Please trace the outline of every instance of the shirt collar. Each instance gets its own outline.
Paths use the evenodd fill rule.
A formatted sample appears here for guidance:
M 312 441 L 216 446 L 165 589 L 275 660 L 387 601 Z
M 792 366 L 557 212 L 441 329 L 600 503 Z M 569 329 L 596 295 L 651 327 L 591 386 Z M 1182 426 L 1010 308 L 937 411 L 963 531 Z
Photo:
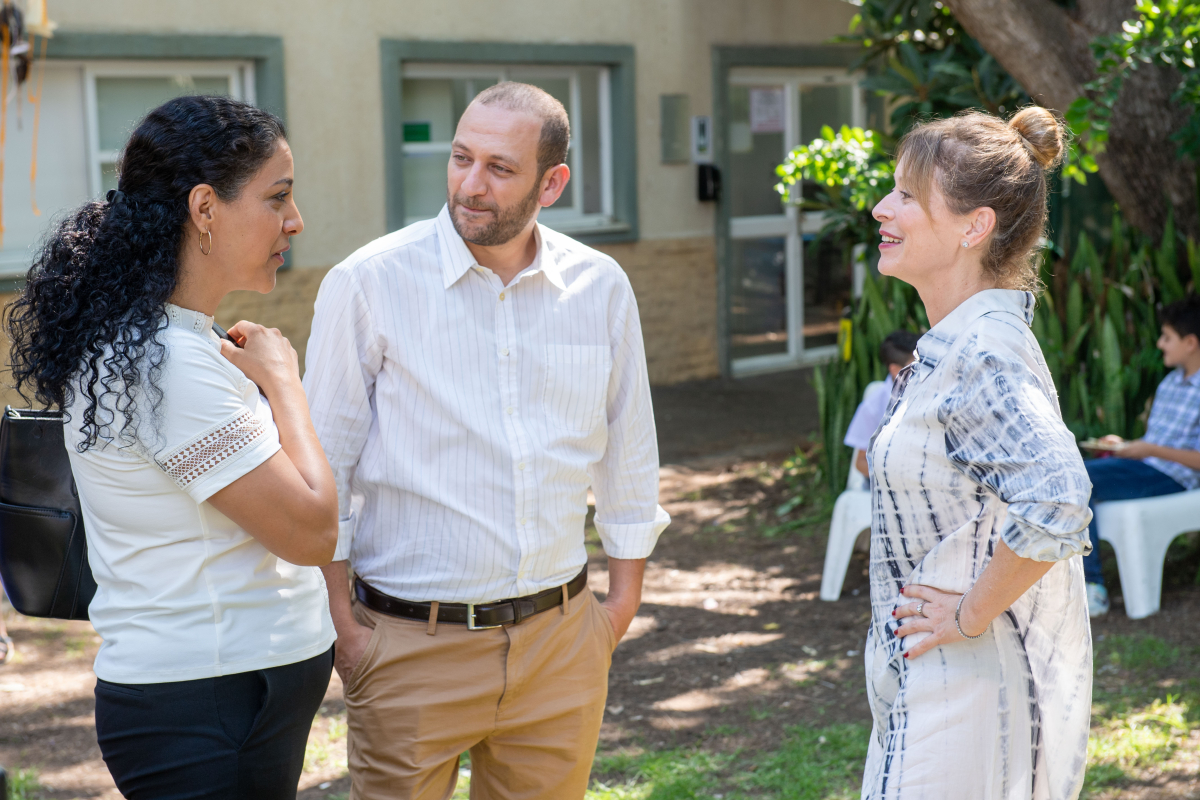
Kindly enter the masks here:
M 1194 388 L 1200 388 L 1200 369 L 1189 377 L 1185 375 L 1183 367 L 1177 367 L 1174 371 L 1178 373 L 1179 381 L 1184 384 Z
M 918 362 L 930 369 L 935 368 L 940 360 L 944 357 L 963 330 L 980 317 L 993 312 L 1006 312 L 1019 316 L 1028 326 L 1032 323 L 1035 306 L 1035 297 L 1031 292 L 1015 290 L 989 289 L 977 293 L 966 300 L 920 338 L 917 344 Z
M 448 209 L 448 205 L 444 205 L 435 222 L 441 248 L 442 260 L 441 268 L 444 288 L 448 289 L 472 268 L 479 265 L 469 248 L 455 229 Z M 552 247 L 548 245 L 543 227 L 540 223 L 535 226 L 535 235 L 537 243 L 537 250 L 533 263 L 519 274 L 525 276 L 539 272 L 543 272 L 551 283 L 561 290 L 566 288 Z
M 212 330 L 214 317 L 206 315 L 201 312 L 181 307 L 171 303 L 166 303 L 165 308 L 169 325 L 204 334 Z

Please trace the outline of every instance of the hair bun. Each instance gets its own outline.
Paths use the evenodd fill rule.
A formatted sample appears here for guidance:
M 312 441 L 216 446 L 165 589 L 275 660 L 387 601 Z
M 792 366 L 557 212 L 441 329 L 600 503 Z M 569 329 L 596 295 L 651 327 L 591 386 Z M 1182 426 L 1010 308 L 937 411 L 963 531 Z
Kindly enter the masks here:
M 1045 169 L 1052 169 L 1063 159 L 1066 143 L 1066 133 L 1063 125 L 1053 113 L 1043 107 L 1029 106 L 1014 114 L 1008 124 L 1020 135 L 1038 163 Z

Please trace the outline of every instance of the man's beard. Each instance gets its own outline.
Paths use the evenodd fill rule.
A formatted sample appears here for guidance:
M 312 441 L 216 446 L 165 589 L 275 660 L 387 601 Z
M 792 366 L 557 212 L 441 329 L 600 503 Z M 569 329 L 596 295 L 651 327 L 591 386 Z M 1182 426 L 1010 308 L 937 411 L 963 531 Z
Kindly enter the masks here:
M 490 247 L 505 244 L 522 232 L 538 208 L 537 200 L 540 195 L 540 180 L 534 184 L 530 193 L 512 206 L 502 209 L 494 203 L 486 203 L 478 199 L 469 201 L 460 195 L 448 197 L 451 220 L 456 231 L 463 240 L 479 246 Z M 485 225 L 468 228 L 459 220 L 456 211 L 460 205 L 477 210 L 487 210 L 493 212 L 493 219 Z

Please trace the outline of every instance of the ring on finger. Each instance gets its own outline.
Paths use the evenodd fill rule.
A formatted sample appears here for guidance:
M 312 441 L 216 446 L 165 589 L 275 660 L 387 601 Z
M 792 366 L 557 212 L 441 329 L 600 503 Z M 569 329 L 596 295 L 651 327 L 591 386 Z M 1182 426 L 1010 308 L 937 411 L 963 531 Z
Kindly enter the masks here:
M 917 615 L 924 616 L 923 609 L 925 604 L 924 600 L 917 605 L 915 612 Z

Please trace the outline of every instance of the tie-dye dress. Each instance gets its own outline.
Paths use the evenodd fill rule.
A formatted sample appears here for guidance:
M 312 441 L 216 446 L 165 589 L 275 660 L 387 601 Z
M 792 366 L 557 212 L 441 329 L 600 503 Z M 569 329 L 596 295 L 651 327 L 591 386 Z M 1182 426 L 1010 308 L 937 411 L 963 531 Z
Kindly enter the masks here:
M 1078 796 L 1084 776 L 1091 698 L 1091 640 L 1080 554 L 1087 550 L 1090 484 L 1074 439 L 1061 420 L 1055 388 L 1030 327 L 1035 297 L 1023 291 L 987 290 L 971 297 L 919 339 L 916 361 L 901 373 L 869 454 L 873 501 L 870 567 L 872 618 L 866 649 L 867 686 L 874 724 L 861 797 L 877 800 L 1067 800 Z M 969 590 L 984 570 L 999 539 L 1021 557 L 1059 562 L 976 640 L 956 640 L 909 661 L 902 657 L 925 633 L 896 640 L 893 609 L 908 601 L 899 594 L 901 587 L 920 583 L 958 594 Z

